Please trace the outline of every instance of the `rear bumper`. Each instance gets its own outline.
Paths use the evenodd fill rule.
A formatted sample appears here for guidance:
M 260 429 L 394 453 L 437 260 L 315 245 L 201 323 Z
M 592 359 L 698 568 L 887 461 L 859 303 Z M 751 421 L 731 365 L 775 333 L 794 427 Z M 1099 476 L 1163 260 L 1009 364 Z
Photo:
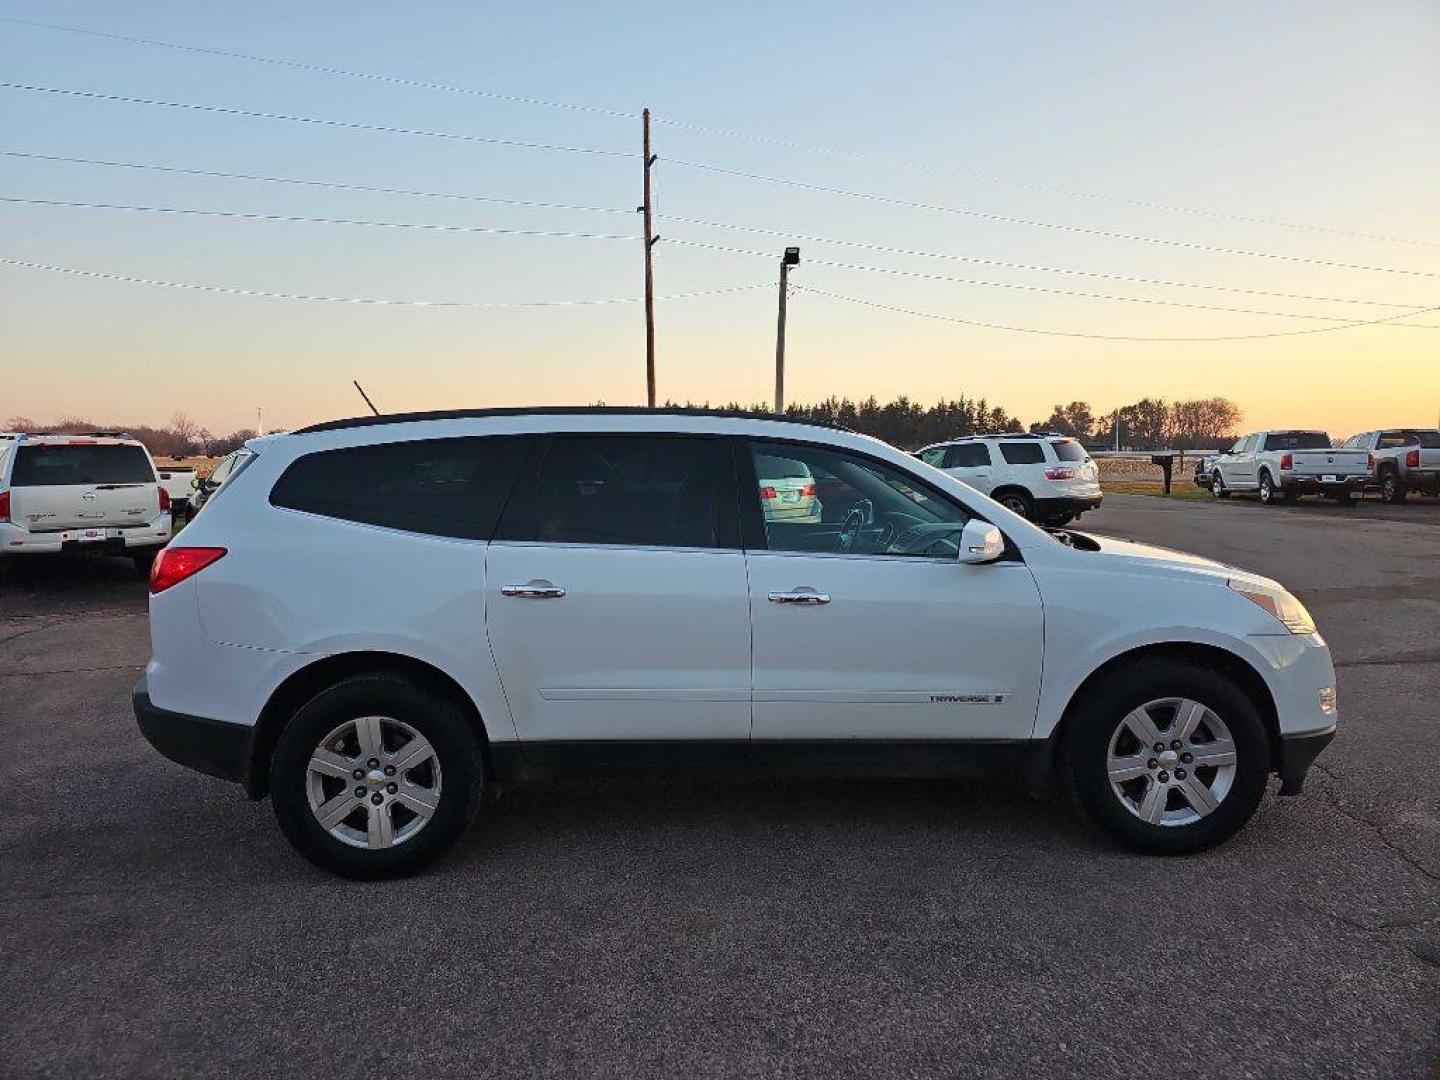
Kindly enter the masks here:
M 1350 493 L 1360 494 L 1370 482 L 1370 475 L 1365 474 L 1337 475 L 1336 480 L 1328 482 L 1319 477 L 1290 475 L 1282 477 L 1280 483 L 1284 490 L 1299 494 L 1314 494 L 1333 495 Z
M 1098 508 L 1103 500 L 1103 494 L 1097 493 L 1090 495 L 1069 495 L 1035 498 L 1033 503 L 1037 517 L 1043 518 L 1063 514 L 1077 514 Z
M 1279 759 L 1277 771 L 1281 779 L 1280 796 L 1294 796 L 1302 793 L 1305 776 L 1313 762 L 1334 738 L 1336 729 L 1333 725 L 1324 731 L 1281 737 L 1279 747 Z
M 73 529 L 51 532 L 36 532 L 11 524 L 0 524 L 0 556 L 10 556 L 65 553 L 122 555 L 148 549 L 157 550 L 165 545 L 172 537 L 171 514 L 167 514 L 143 527 L 129 528 L 105 527 L 106 537 L 96 540 L 81 540 L 82 529 Z
M 132 702 L 137 724 L 148 742 L 166 758 L 207 775 L 242 784 L 250 791 L 255 737 L 255 728 L 161 709 L 151 702 L 146 679 L 143 675 L 132 692 Z

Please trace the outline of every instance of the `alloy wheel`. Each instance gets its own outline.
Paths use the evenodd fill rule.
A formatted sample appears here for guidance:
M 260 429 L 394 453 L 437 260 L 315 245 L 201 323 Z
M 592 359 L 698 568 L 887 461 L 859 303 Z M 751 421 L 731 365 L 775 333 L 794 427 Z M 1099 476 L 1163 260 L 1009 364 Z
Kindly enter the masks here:
M 1131 711 L 1118 722 L 1108 744 L 1107 771 L 1113 794 L 1133 815 L 1154 826 L 1175 827 L 1193 824 L 1218 809 L 1235 782 L 1237 757 L 1235 743 L 1223 720 L 1210 707 L 1187 698 L 1155 699 Z
M 387 849 L 409 841 L 428 824 L 439 805 L 441 790 L 441 766 L 434 748 L 417 730 L 402 721 L 386 716 L 363 716 L 340 724 L 319 742 L 307 765 L 306 788 L 310 808 L 319 824 L 334 838 L 353 847 Z

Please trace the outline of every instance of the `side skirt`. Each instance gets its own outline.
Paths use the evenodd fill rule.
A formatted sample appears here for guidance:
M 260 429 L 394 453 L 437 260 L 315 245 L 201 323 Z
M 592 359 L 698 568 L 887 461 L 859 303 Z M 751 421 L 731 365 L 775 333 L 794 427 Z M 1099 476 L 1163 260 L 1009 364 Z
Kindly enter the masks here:
M 968 778 L 1010 776 L 1030 780 L 1049 765 L 1051 744 L 1043 740 L 678 740 L 636 741 L 575 740 L 492 744 L 489 749 L 491 778 L 504 783 L 561 778 L 640 777 L 775 777 Z

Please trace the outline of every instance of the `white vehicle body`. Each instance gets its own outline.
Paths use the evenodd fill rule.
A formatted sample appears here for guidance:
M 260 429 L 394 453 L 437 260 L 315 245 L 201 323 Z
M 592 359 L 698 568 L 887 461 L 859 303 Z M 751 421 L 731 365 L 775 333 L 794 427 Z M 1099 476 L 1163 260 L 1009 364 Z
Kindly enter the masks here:
M 1343 448 L 1366 451 L 1369 456 L 1370 483 L 1379 488 L 1385 501 L 1391 503 L 1402 503 L 1410 492 L 1440 496 L 1440 429 L 1393 428 L 1364 432 L 1353 436 L 1343 444 Z
M 194 497 L 197 485 L 197 477 L 193 467 L 170 464 L 156 464 L 157 479 L 166 491 L 171 501 L 172 510 L 177 511 L 186 508 Z
M 1266 504 L 1305 494 L 1319 494 L 1348 501 L 1363 490 L 1369 479 L 1368 457 L 1364 451 L 1334 447 L 1329 435 L 1323 431 L 1286 429 L 1253 432 L 1240 439 L 1229 449 L 1216 457 L 1211 476 L 1211 491 L 1223 498 L 1233 491 L 1258 491 Z
M 1034 521 L 1065 523 L 1100 505 L 1103 498 L 1097 466 L 1076 439 L 1052 433 L 1012 433 L 1003 435 L 966 437 L 928 446 L 917 452 L 915 456 L 1006 506 L 1011 511 Z
M 1115 540 L 1052 535 L 988 500 L 967 484 L 875 439 L 817 426 L 723 415 L 611 410 L 555 410 L 355 421 L 266 438 L 157 565 L 192 550 L 209 565 L 164 582 L 150 600 L 152 652 L 135 711 L 152 743 L 174 759 L 245 784 L 257 798 L 270 787 L 270 754 L 292 711 L 334 679 L 375 666 L 450 689 L 482 726 L 489 777 L 510 780 L 546 773 L 685 769 L 701 761 L 782 762 L 909 774 L 967 771 L 977 756 L 1049 769 L 1057 734 L 1081 690 L 1120 662 L 1190 654 L 1246 683 L 1268 718 L 1276 751 L 1268 765 L 1295 791 L 1309 762 L 1288 740 L 1327 740 L 1335 722 L 1330 652 L 1312 626 L 1289 627 L 1241 590 L 1286 596 L 1273 582 L 1193 556 Z M 677 542 L 660 544 L 543 533 L 548 489 L 531 470 L 568 469 L 562 515 L 576 498 L 606 498 L 622 475 L 567 461 L 568 448 L 649 440 L 701 447 L 727 470 L 733 454 L 740 518 L 700 538 L 683 519 L 690 491 L 659 495 L 656 514 Z M 385 455 L 426 450 L 438 440 L 508 438 L 527 455 L 499 519 L 472 533 L 420 518 L 413 529 L 379 503 L 370 520 L 347 520 L 351 496 L 318 485 L 314 510 L 296 509 L 304 477 L 366 447 Z M 783 456 L 901 479 L 858 500 L 839 523 L 770 522 L 761 516 L 750 456 Z M 934 525 L 886 516 L 895 504 L 945 518 Z M 353 490 L 392 489 L 368 470 Z M 424 466 L 443 493 L 449 470 Z M 628 467 L 633 485 L 650 483 L 643 469 Z M 838 548 L 798 549 L 837 538 Z
M 171 538 L 170 498 L 160 486 L 149 452 L 135 439 L 119 435 L 20 434 L 0 443 L 0 557 L 79 551 L 139 555 L 155 551 Z

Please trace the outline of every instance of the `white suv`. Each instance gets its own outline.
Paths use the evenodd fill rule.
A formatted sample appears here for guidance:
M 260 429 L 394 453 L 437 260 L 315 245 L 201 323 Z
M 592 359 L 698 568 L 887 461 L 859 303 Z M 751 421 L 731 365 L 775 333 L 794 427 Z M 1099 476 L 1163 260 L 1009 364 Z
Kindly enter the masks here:
M 144 445 L 122 432 L 72 434 L 15 434 L 0 441 L 0 558 L 72 552 L 130 555 L 140 570 L 147 571 L 157 551 L 172 537 L 171 498 L 158 480 L 154 464 Z
M 272 798 L 281 829 L 306 858 L 349 877 L 390 877 L 423 867 L 456 841 L 477 814 L 483 784 L 550 776 L 722 773 L 932 776 L 1019 772 L 1035 792 L 1059 781 L 1103 830 L 1139 850 L 1178 854 L 1209 847 L 1236 831 L 1254 812 L 1273 772 L 1292 795 L 1336 726 L 1331 655 L 1301 603 L 1273 581 L 1197 558 L 1131 543 L 1042 530 L 888 444 L 828 427 L 707 412 L 555 409 L 417 414 L 333 422 L 248 444 L 255 451 L 155 564 L 151 580 L 152 657 L 133 698 L 140 729 L 165 756 Z M 804 464 L 825 501 L 818 519 L 767 516 L 756 464 L 769 458 Z
M 1103 499 L 1096 466 L 1078 440 L 1054 433 L 1011 434 L 967 437 L 931 445 L 917 452 L 916 457 L 986 494 L 1017 515 L 1048 525 L 1065 525 L 1100 505 Z

